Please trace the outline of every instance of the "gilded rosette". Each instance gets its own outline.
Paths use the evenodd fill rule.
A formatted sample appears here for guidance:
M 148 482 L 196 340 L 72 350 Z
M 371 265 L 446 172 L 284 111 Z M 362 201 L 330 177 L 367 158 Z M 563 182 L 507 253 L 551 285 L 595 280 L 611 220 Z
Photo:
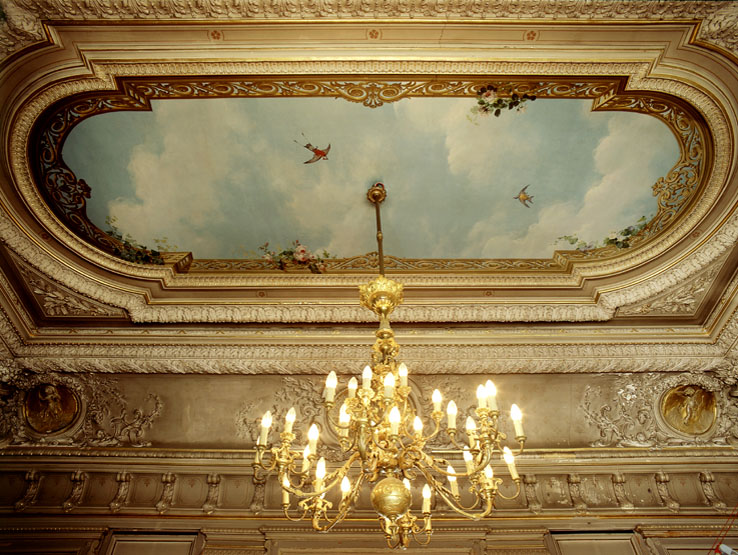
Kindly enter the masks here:
M 381 317 L 387 317 L 403 300 L 403 285 L 381 275 L 370 282 L 359 287 L 361 305 L 371 310 Z

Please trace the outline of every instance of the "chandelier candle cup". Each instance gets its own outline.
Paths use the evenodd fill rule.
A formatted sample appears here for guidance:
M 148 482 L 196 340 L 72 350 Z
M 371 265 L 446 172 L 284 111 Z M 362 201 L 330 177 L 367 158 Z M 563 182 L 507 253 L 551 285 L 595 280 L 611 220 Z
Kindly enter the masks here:
M 431 400 L 432 411 L 425 423 L 414 403 L 406 366 L 398 359 L 399 350 L 388 316 L 403 300 L 403 285 L 384 277 L 379 205 L 386 196 L 383 184 L 374 184 L 367 196 L 376 208 L 380 266 L 380 276 L 360 288 L 360 303 L 380 317 L 371 354 L 371 363 L 362 370 L 360 388 L 357 375 L 349 380 L 345 391 L 339 391 L 336 373 L 330 371 L 325 382 L 323 419 L 310 424 L 304 452 L 295 448 L 293 428 L 296 417 L 294 407 L 286 414 L 279 444 L 267 447 L 273 417 L 268 411 L 262 420 L 253 464 L 254 482 L 263 484 L 270 474 L 275 474 L 282 491 L 282 501 L 285 517 L 290 520 L 309 520 L 315 530 L 325 532 L 347 518 L 365 483 L 371 487 L 371 502 L 379 517 L 379 525 L 389 548 L 407 548 L 413 540 L 422 546 L 430 542 L 432 531 L 431 498 L 439 494 L 449 509 L 468 519 L 480 519 L 491 515 L 497 498 L 512 499 L 521 494 L 521 481 L 515 466 L 512 452 L 501 444 L 508 437 L 499 429 L 496 389 L 490 380 L 476 390 L 478 408 L 465 420 L 469 446 L 459 444 L 457 433 L 458 407 L 452 399 L 448 403 L 445 416 L 442 410 L 443 395 L 434 389 Z M 325 458 L 316 456 L 320 433 L 318 423 L 335 431 L 344 461 L 327 470 Z M 447 461 L 425 447 L 437 438 L 448 439 L 464 460 L 465 472 L 457 474 Z M 503 480 L 492 473 L 492 464 L 504 457 L 515 487 L 514 496 L 506 497 L 499 487 Z M 411 478 L 422 488 L 422 516 L 412 513 Z M 511 412 L 519 445 L 518 455 L 524 450 L 524 440 L 520 410 L 514 404 Z M 468 507 L 461 503 L 460 489 L 463 484 L 467 493 L 475 498 Z M 327 499 L 333 489 L 340 490 L 341 500 L 336 506 Z M 290 515 L 290 494 L 298 498 L 296 516 Z M 341 402 L 340 408 L 334 406 L 338 398 Z

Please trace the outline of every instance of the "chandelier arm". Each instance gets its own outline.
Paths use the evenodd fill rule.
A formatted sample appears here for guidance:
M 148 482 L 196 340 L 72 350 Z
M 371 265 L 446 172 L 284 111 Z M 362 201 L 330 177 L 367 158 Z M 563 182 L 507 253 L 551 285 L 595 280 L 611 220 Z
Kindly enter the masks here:
M 283 511 L 286 518 L 290 521 L 294 522 L 298 522 L 304 520 L 306 516 L 309 509 L 307 506 L 303 507 L 303 511 L 302 515 L 296 518 L 289 515 L 289 504 L 283 506 Z
M 334 487 L 343 476 L 347 474 L 348 471 L 360 455 L 355 451 L 342 467 L 329 475 L 330 476 L 336 476 L 336 478 L 325 488 L 319 491 L 305 492 L 298 488 L 293 487 L 290 482 L 289 487 L 285 487 L 283 482 L 285 473 L 284 471 L 279 473 L 278 478 L 282 488 L 290 493 L 299 497 L 308 499 L 322 495 Z
M 412 530 L 413 538 L 419 545 L 424 546 L 428 545 L 431 540 L 432 531 L 431 524 L 431 516 L 429 512 L 428 514 L 424 514 L 424 525 L 422 529 L 416 525 L 414 525 Z M 426 540 L 422 541 L 417 537 L 424 533 L 426 534 Z
M 339 505 L 338 512 L 335 518 L 331 520 L 326 517 L 327 525 L 320 531 L 330 531 L 335 525 L 344 520 L 350 511 L 353 502 L 364 480 L 364 475 L 360 474 L 351 490 L 347 496 L 343 497 Z
M 497 491 L 497 495 L 506 500 L 510 500 L 514 499 L 520 494 L 521 490 L 521 479 L 519 478 L 513 480 L 516 485 L 516 490 L 515 494 L 509 497 L 506 496 L 499 491 L 499 488 Z M 500 483 L 501 485 L 502 481 L 500 478 Z
M 486 508 L 480 513 L 476 514 L 469 511 L 477 506 L 477 501 L 471 508 L 465 507 L 452 495 L 448 495 L 450 492 L 443 486 L 428 472 L 424 468 L 419 466 L 419 469 L 426 479 L 427 483 L 431 485 L 436 492 L 440 495 L 451 509 L 465 517 L 474 520 L 478 520 L 489 515 L 494 507 L 494 495 L 487 494 L 487 490 L 484 491 L 486 502 Z

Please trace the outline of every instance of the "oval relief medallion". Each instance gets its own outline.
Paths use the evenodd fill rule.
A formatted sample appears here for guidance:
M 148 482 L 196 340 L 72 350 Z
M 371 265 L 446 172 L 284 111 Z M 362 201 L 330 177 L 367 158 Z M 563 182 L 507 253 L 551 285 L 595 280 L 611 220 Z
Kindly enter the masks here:
M 716 419 L 716 399 L 714 393 L 694 384 L 687 384 L 670 389 L 662 396 L 660 408 L 661 415 L 665 423 L 680 433 L 691 435 L 702 435 L 710 430 Z
M 39 384 L 27 393 L 24 404 L 24 413 L 27 424 L 37 433 L 48 434 L 59 432 L 69 427 L 75 421 L 80 409 L 80 404 L 74 392 L 69 388 L 63 385 L 45 384 Z

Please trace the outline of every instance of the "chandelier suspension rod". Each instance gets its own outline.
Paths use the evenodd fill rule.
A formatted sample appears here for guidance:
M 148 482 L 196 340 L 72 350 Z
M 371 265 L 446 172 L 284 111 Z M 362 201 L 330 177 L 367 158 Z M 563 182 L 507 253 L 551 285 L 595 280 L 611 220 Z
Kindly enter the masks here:
M 376 183 L 368 190 L 367 195 L 368 200 L 373 204 L 374 204 L 376 217 L 376 226 L 377 230 L 376 237 L 378 246 L 379 274 L 383 277 L 385 273 L 383 247 L 383 236 L 381 224 L 381 215 L 380 204 L 386 199 L 386 191 L 382 183 Z

